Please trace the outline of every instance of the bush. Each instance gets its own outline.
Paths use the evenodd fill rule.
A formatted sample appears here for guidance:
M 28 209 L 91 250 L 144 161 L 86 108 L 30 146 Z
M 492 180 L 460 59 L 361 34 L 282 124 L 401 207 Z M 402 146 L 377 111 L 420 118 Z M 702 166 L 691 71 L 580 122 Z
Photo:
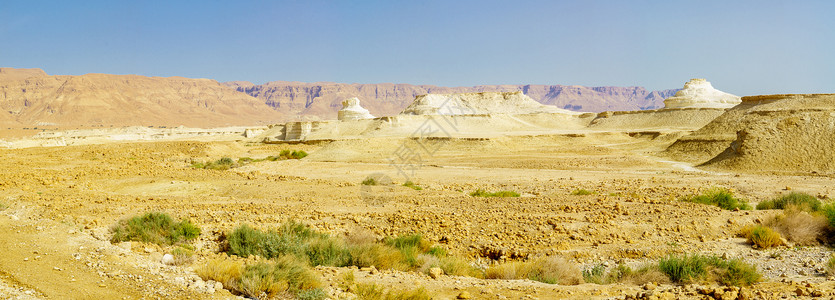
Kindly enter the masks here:
M 166 214 L 157 212 L 152 212 L 125 220 L 120 221 L 111 229 L 112 235 L 111 242 L 116 243 L 126 241 L 135 241 L 153 243 L 162 245 L 169 244 L 173 244 L 194 239 L 198 237 L 200 233 L 200 229 L 188 220 L 183 220 L 179 222 L 175 222 L 171 217 Z
M 785 209 L 790 206 L 794 206 L 801 210 L 812 212 L 819 211 L 822 204 L 816 197 L 805 193 L 793 192 L 776 199 L 761 202 L 755 207 L 759 210 L 774 209 Z
M 828 223 L 827 218 L 816 213 L 810 214 L 797 208 L 792 204 L 785 209 L 781 215 L 776 216 L 772 219 L 766 222 L 767 226 L 777 231 L 789 241 L 793 242 L 799 245 L 817 245 L 819 240 L 825 239 L 824 235 L 827 231 Z
M 518 197 L 521 195 L 520 194 L 514 191 L 509 191 L 487 192 L 481 189 L 477 189 L 477 190 L 471 193 L 470 192 L 470 196 L 477 197 Z
M 373 186 L 378 185 L 378 183 L 376 179 L 372 177 L 368 177 L 360 183 L 363 185 Z
M 608 272 L 607 273 L 603 265 L 598 265 L 590 269 L 583 271 L 583 278 L 586 283 L 604 284 L 619 283 L 628 283 L 636 285 L 642 285 L 650 282 L 659 283 L 669 283 L 669 279 L 665 274 L 661 273 L 657 265 L 645 266 L 636 270 L 624 265 L 619 265 Z
M 375 284 L 359 283 L 361 284 L 356 284 L 356 291 L 357 299 L 370 300 L 429 300 L 433 298 L 422 288 L 400 291 L 396 291 L 384 288 Z
M 824 206 L 823 206 L 821 210 L 823 214 L 827 219 L 830 227 L 835 228 L 835 203 L 831 203 Z
M 493 266 L 487 269 L 485 277 L 489 279 L 528 279 L 552 284 L 573 285 L 582 283 L 583 275 L 577 266 L 559 257 L 544 257 L 524 262 L 512 262 Z
M 594 194 L 592 193 L 594 192 L 583 189 L 577 189 L 571 192 L 572 195 L 589 195 Z
M 713 188 L 699 195 L 684 199 L 686 201 L 710 205 L 714 205 L 727 210 L 733 210 L 737 209 L 748 210 L 752 208 L 746 202 L 733 196 L 732 192 L 726 189 L 717 188 Z
M 421 187 L 417 185 L 411 181 L 406 181 L 403 185 L 403 186 L 411 188 L 415 190 L 422 190 L 422 187 Z
M 193 248 L 184 245 L 184 247 L 178 247 L 173 250 L 171 254 L 174 258 L 173 265 L 184 265 L 192 263 L 193 259 Z
M 833 254 L 829 259 L 826 266 L 826 274 L 829 276 L 835 276 L 835 254 Z
M 316 232 L 305 225 L 294 221 L 288 221 L 276 230 L 268 231 L 262 231 L 252 228 L 245 224 L 238 226 L 228 237 L 229 246 L 228 253 L 234 255 L 245 257 L 252 255 L 260 256 L 268 259 L 288 255 L 295 255 L 302 258 L 307 258 L 309 263 L 313 265 L 342 266 L 348 261 L 348 252 L 342 242 L 327 235 Z
M 738 259 L 730 260 L 726 260 L 713 256 L 691 255 L 686 255 L 682 256 L 669 256 L 659 262 L 659 269 L 665 274 L 675 283 L 692 283 L 702 281 L 715 281 L 722 284 L 730 286 L 747 286 L 760 280 L 761 276 L 756 270 L 756 267 L 745 263 Z
M 321 286 L 315 275 L 303 261 L 293 256 L 283 256 L 271 262 L 261 262 L 251 265 L 246 265 L 242 263 L 224 259 L 218 260 L 211 260 L 194 271 L 204 280 L 213 280 L 222 283 L 225 288 L 239 294 L 258 299 L 271 298 L 283 293 L 289 293 L 295 295 L 304 295 L 308 297 L 322 292 L 313 292 Z
M 287 150 L 284 150 L 280 151 L 279 157 L 286 159 L 300 159 L 306 157 L 308 154 L 304 151 L 298 151 L 292 150 L 294 151 Z
M 762 249 L 768 248 L 780 245 L 782 244 L 780 234 L 774 231 L 768 227 L 758 225 L 751 230 L 749 235 L 747 236 L 748 242 L 753 244 Z

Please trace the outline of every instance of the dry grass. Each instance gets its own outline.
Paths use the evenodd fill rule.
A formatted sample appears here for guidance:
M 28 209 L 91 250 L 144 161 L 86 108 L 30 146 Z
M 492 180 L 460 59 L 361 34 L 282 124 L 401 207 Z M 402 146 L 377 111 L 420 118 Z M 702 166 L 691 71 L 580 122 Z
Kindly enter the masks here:
M 805 211 L 800 207 L 790 206 L 784 210 L 783 214 L 776 216 L 765 223 L 768 227 L 772 228 L 789 241 L 799 245 L 817 245 L 827 229 L 828 225 L 828 221 L 825 217 L 818 214 L 811 214 Z
M 308 292 L 319 288 L 320 284 L 317 278 L 304 261 L 293 256 L 283 256 L 268 262 L 260 262 L 252 265 L 248 265 L 227 259 L 211 260 L 194 270 L 203 280 L 213 280 L 222 283 L 225 288 L 238 294 L 257 299 L 266 299 L 273 298 L 279 295 L 295 295 Z
M 583 282 L 582 274 L 579 268 L 574 264 L 567 261 L 560 257 L 543 257 L 534 260 L 523 262 L 512 262 L 493 266 L 487 269 L 485 277 L 489 279 L 529 279 L 546 283 L 568 285 L 575 285 Z
M 222 283 L 225 289 L 232 290 L 239 290 L 238 283 L 243 274 L 244 268 L 243 263 L 226 259 L 214 259 L 209 261 L 194 270 L 203 280 L 212 280 Z
M 829 259 L 826 266 L 826 272 L 828 276 L 835 276 L 835 254 L 833 254 Z
M 619 265 L 606 272 L 604 265 L 599 265 L 591 269 L 583 271 L 583 278 L 586 283 L 606 284 L 619 283 L 626 283 L 636 285 L 642 285 L 650 282 L 663 284 L 671 282 L 668 276 L 660 271 L 658 265 L 646 265 L 636 270 L 624 265 Z

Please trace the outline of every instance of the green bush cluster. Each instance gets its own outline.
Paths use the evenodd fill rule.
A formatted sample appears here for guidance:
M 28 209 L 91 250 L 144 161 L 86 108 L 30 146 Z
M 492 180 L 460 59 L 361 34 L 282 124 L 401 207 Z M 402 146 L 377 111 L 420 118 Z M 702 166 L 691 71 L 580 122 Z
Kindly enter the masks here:
M 407 182 L 403 183 L 403 186 L 411 188 L 415 190 L 422 190 L 423 188 L 415 184 L 414 182 L 410 181 L 405 181 Z
M 731 191 L 721 188 L 713 188 L 701 194 L 683 199 L 686 201 L 717 206 L 724 209 L 729 210 L 741 209 L 742 210 L 750 210 L 751 206 L 741 199 L 736 198 Z
M 476 191 L 470 193 L 470 196 L 477 197 L 518 197 L 521 195 L 517 192 L 513 191 L 506 191 L 488 192 L 481 189 L 477 189 Z
M 761 276 L 757 271 L 755 266 L 745 263 L 738 259 L 726 260 L 715 256 L 693 255 L 685 255 L 681 256 L 669 256 L 659 261 L 659 269 L 665 274 L 675 283 L 688 283 L 708 281 L 714 281 L 729 286 L 748 286 L 760 280 Z
M 188 220 L 183 220 L 176 223 L 168 214 L 157 212 L 153 212 L 120 221 L 111 228 L 112 235 L 111 242 L 135 241 L 153 243 L 163 245 L 168 244 L 168 245 L 190 240 L 197 238 L 200 233 L 200 229 Z
M 793 192 L 778 198 L 761 202 L 755 207 L 759 210 L 780 209 L 785 209 L 791 206 L 798 208 L 804 211 L 815 212 L 820 210 L 822 206 L 822 202 L 814 196 L 805 193 Z

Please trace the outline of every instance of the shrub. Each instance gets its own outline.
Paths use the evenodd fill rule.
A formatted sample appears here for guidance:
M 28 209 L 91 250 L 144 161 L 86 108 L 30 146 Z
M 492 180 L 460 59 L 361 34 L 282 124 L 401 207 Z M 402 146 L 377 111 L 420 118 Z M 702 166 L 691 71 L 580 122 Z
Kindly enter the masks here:
M 521 195 L 520 194 L 514 191 L 509 191 L 487 192 L 481 189 L 477 189 L 477 190 L 471 193 L 470 192 L 470 196 L 477 197 L 518 197 Z
M 415 190 L 422 190 L 422 187 L 421 187 L 417 185 L 411 181 L 406 181 L 403 185 L 403 186 L 411 188 Z
M 608 272 L 607 273 L 603 265 L 598 265 L 590 269 L 583 271 L 583 277 L 585 282 L 590 283 L 603 284 L 620 283 L 618 282 L 640 285 L 651 282 L 658 283 L 667 283 L 670 281 L 668 277 L 660 271 L 657 265 L 650 265 L 642 267 L 636 270 L 624 265 L 619 265 Z
M 659 262 L 659 269 L 665 274 L 675 283 L 691 283 L 699 281 L 709 281 L 714 280 L 719 283 L 730 286 L 747 286 L 760 280 L 761 276 L 756 270 L 756 267 L 745 263 L 738 259 L 730 260 L 726 260 L 713 256 L 691 255 L 685 255 L 683 256 L 669 256 Z
M 805 193 L 793 192 L 776 199 L 761 202 L 755 207 L 759 210 L 772 209 L 785 209 L 790 206 L 795 206 L 801 210 L 810 212 L 819 211 L 822 204 L 816 197 Z
M 174 258 L 173 265 L 184 265 L 192 263 L 193 259 L 193 248 L 189 247 L 177 247 L 171 253 Z
M 210 162 L 192 162 L 191 168 L 203 169 L 226 170 L 238 166 L 231 157 L 224 157 L 216 161 Z
M 782 244 L 780 234 L 774 231 L 768 227 L 758 225 L 752 230 L 747 238 L 749 243 L 751 243 L 762 249 L 768 248 L 780 245 Z
M 487 269 L 485 277 L 489 279 L 528 279 L 553 284 L 574 285 L 582 283 L 583 275 L 577 266 L 559 257 L 544 257 L 524 262 L 512 262 L 493 266 Z
M 823 206 L 821 210 L 823 214 L 827 219 L 829 223 L 829 226 L 835 228 L 835 202 Z
M 835 276 L 835 254 L 833 254 L 829 259 L 826 266 L 826 274 L 829 276 Z
M 261 262 L 250 265 L 223 259 L 219 260 L 211 260 L 194 271 L 204 280 L 214 280 L 222 283 L 225 288 L 239 294 L 258 299 L 271 298 L 281 293 L 288 293 L 296 295 L 302 294 L 308 296 L 316 292 L 310 292 L 319 288 L 320 284 L 315 275 L 303 261 L 293 256 L 282 256 L 271 262 Z
M 602 265 L 598 265 L 590 269 L 582 271 L 583 278 L 586 283 L 604 284 L 608 283 L 605 272 L 605 267 Z
M 348 252 L 342 242 L 327 235 L 316 232 L 304 224 L 289 220 L 276 230 L 268 231 L 262 231 L 252 228 L 245 224 L 239 226 L 228 236 L 229 248 L 227 253 L 244 257 L 255 255 L 263 257 L 268 259 L 288 255 L 295 255 L 302 258 L 306 258 L 311 265 L 342 266 L 348 261 Z
M 788 206 L 786 210 L 781 214 L 766 222 L 767 225 L 777 231 L 788 240 L 800 245 L 813 245 L 818 244 L 818 239 L 823 239 L 828 226 L 827 218 L 816 213 L 810 214 L 797 208 L 793 204 Z
M 368 177 L 360 183 L 363 185 L 367 185 L 372 186 L 378 185 L 378 183 L 376 179 L 372 177 Z
M 286 159 L 300 159 L 306 157 L 308 154 L 304 151 L 298 151 L 292 150 L 294 151 L 287 150 L 284 150 L 280 151 L 279 157 Z
M 379 269 L 386 269 L 407 270 L 408 266 L 404 261 L 402 253 L 398 250 L 392 247 L 386 245 L 375 243 L 367 243 L 369 244 L 350 245 L 348 249 L 350 255 L 349 264 L 359 267 L 367 267 L 374 266 Z
M 571 192 L 572 195 L 589 195 L 594 194 L 592 193 L 594 192 L 583 189 L 577 189 Z
M 748 210 L 752 208 L 746 202 L 733 196 L 732 192 L 726 189 L 717 188 L 713 188 L 699 195 L 684 199 L 686 201 L 710 205 L 714 205 L 727 210 L 733 210 L 737 209 Z
M 166 214 L 157 212 L 151 212 L 125 220 L 120 221 L 111 229 L 112 235 L 111 242 L 116 243 L 126 241 L 135 241 L 159 244 L 173 244 L 197 238 L 200 233 L 200 229 L 188 220 L 183 220 L 179 222 L 175 222 L 171 217 Z
M 361 284 L 356 284 L 356 291 L 357 299 L 370 300 L 428 300 L 433 298 L 422 288 L 420 288 L 411 290 L 397 291 L 384 288 L 375 284 L 359 283 Z

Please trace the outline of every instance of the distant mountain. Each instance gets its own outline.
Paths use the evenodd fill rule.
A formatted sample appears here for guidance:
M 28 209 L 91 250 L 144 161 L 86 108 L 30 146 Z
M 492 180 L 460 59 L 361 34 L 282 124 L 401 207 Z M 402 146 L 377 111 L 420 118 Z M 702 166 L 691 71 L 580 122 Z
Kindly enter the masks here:
M 210 79 L 191 79 L 179 77 L 149 77 L 133 75 L 88 74 L 79 76 L 51 76 L 38 69 L 22 69 L 0 68 L 0 126 L 10 127 L 33 126 L 123 126 L 140 125 L 204 127 L 268 124 L 278 122 L 285 119 L 284 115 L 261 101 Z
M 359 97 L 361 104 L 376 116 L 395 115 L 414 101 L 415 96 L 432 93 L 503 92 L 521 91 L 538 102 L 571 110 L 592 112 L 640 110 L 662 108 L 664 99 L 674 95 L 677 89 L 657 91 L 649 91 L 641 87 L 594 87 L 551 85 L 484 85 L 468 87 L 443 87 L 428 85 L 394 84 L 389 83 L 373 84 L 352 84 L 321 82 L 311 83 L 276 81 L 260 85 L 242 81 L 225 82 L 224 84 L 261 100 L 277 110 L 290 116 L 304 116 L 310 118 L 334 119 L 341 106 L 341 101 L 351 97 Z

